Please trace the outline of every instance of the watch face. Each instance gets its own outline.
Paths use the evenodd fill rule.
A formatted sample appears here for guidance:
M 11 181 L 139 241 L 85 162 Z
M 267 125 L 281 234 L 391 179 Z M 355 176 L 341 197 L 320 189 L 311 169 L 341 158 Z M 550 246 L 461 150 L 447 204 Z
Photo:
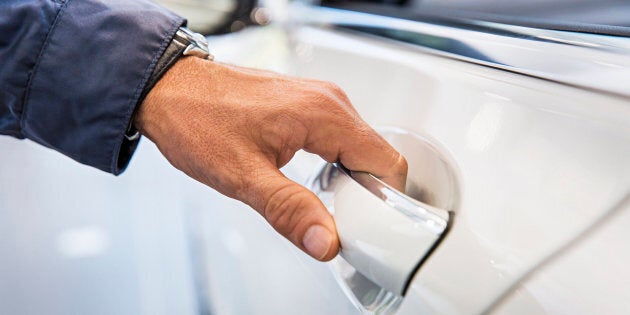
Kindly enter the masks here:
M 187 42 L 191 42 L 198 45 L 203 45 L 207 46 L 207 42 L 204 36 L 186 27 L 180 27 L 178 32 L 177 35 L 182 36 Z
M 175 36 L 173 40 L 178 43 L 184 47 L 183 55 L 192 56 L 198 57 L 204 59 L 213 60 L 214 58 L 209 51 L 208 44 L 204 36 L 198 33 L 196 33 L 185 27 L 180 27 Z

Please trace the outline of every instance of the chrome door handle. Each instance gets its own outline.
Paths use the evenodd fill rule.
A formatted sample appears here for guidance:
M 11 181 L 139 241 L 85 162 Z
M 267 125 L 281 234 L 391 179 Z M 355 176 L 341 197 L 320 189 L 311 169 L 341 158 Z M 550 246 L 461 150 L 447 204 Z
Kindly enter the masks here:
M 311 188 L 323 202 L 335 219 L 341 244 L 340 255 L 365 277 L 395 295 L 403 296 L 410 280 L 419 266 L 426 258 L 442 238 L 449 224 L 449 212 L 427 205 L 405 195 L 368 173 L 350 171 L 340 164 L 326 164 L 310 183 Z

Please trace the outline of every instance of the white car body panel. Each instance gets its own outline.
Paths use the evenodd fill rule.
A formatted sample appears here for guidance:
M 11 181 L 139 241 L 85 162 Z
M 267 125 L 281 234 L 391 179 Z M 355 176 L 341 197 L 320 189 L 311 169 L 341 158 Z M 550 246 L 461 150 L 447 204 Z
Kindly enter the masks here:
M 275 25 L 210 40 L 217 59 L 333 81 L 345 90 L 362 116 L 373 126 L 391 126 L 432 137 L 446 150 L 458 173 L 460 201 L 450 233 L 415 276 L 398 314 L 469 314 L 490 311 L 506 314 L 537 312 L 578 314 L 626 309 L 630 262 L 626 211 L 617 208 L 630 189 L 630 98 L 582 89 L 443 57 L 404 44 L 360 34 L 293 24 L 289 33 Z M 15 314 L 111 314 L 191 314 L 209 311 L 215 314 L 360 314 L 344 293 L 328 265 L 312 260 L 274 232 L 259 215 L 239 202 L 228 199 L 173 170 L 150 142 L 143 141 L 127 172 L 119 179 L 79 165 L 49 150 L 12 139 L 0 138 L 0 234 L 0 257 L 11 257 L 0 261 L 0 313 Z M 322 160 L 301 151 L 283 171 L 294 180 L 304 183 Z M 548 303 L 582 300 L 565 308 Z M 599 231 L 584 234 L 595 225 L 602 225 Z M 589 272 L 605 265 L 601 273 Z
M 610 220 L 607 220 L 585 235 L 575 244 L 565 250 L 516 288 L 513 294 L 497 306 L 495 314 L 517 315 L 522 314 L 611 314 L 627 314 L 630 307 L 630 270 L 628 266 L 630 255 L 625 242 L 630 224 L 630 202 L 627 198 L 611 216 Z
M 401 314 L 432 313 L 460 314 L 485 312 L 514 285 L 567 244 L 608 214 L 619 201 L 626 196 L 630 187 L 630 164 L 626 162 L 630 153 L 630 109 L 627 98 L 580 89 L 525 76 L 435 56 L 410 46 L 368 36 L 304 27 L 290 35 L 290 52 L 265 49 L 265 42 L 276 35 L 257 34 L 259 41 L 250 36 L 250 48 L 262 52 L 250 61 L 252 65 L 274 67 L 294 74 L 334 81 L 344 89 L 365 119 L 374 126 L 393 126 L 432 136 L 448 149 L 456 162 L 462 184 L 462 203 L 456 217 L 454 226 L 444 242 L 420 270 L 401 308 Z M 302 163 L 297 180 L 303 180 L 308 176 L 306 163 Z M 288 55 L 289 64 L 274 64 L 269 61 Z M 234 58 L 241 61 L 237 51 Z
M 373 125 L 391 125 L 431 135 L 449 149 L 461 173 L 462 203 L 450 234 L 421 270 L 413 290 L 430 313 L 475 313 L 481 311 L 500 294 L 546 257 L 588 227 L 617 203 L 627 193 L 630 186 L 630 135 L 628 131 L 630 112 L 627 102 L 506 73 L 500 73 L 480 67 L 408 51 L 401 47 L 388 48 L 377 40 L 360 39 L 311 30 L 297 36 L 313 46 L 312 61 L 300 65 L 300 74 L 332 80 L 344 88 L 364 118 Z M 400 82 L 404 91 L 394 85 Z

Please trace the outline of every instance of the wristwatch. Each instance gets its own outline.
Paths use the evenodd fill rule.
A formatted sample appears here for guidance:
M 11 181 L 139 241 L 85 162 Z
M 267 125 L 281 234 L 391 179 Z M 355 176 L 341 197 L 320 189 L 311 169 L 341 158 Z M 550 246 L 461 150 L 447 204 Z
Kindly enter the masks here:
M 214 56 L 209 51 L 208 44 L 203 35 L 196 33 L 185 27 L 180 27 L 175 34 L 171 42 L 157 63 L 153 71 L 146 84 L 139 102 L 140 103 L 166 71 L 182 56 L 193 56 L 208 60 L 213 60 Z M 140 132 L 133 126 L 133 114 L 125 135 L 126 139 L 130 141 L 137 140 L 140 136 Z

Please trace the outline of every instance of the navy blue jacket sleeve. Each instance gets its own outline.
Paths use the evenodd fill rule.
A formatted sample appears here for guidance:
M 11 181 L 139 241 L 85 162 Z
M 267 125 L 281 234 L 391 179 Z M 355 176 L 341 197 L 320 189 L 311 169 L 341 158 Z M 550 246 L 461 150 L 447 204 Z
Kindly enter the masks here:
M 1 0 L 0 8 L 0 134 L 29 139 L 60 152 L 80 162 L 114 174 L 119 174 L 125 169 L 138 141 L 127 141 L 124 135 L 148 78 L 158 60 L 178 28 L 185 22 L 182 18 L 147 0 Z

